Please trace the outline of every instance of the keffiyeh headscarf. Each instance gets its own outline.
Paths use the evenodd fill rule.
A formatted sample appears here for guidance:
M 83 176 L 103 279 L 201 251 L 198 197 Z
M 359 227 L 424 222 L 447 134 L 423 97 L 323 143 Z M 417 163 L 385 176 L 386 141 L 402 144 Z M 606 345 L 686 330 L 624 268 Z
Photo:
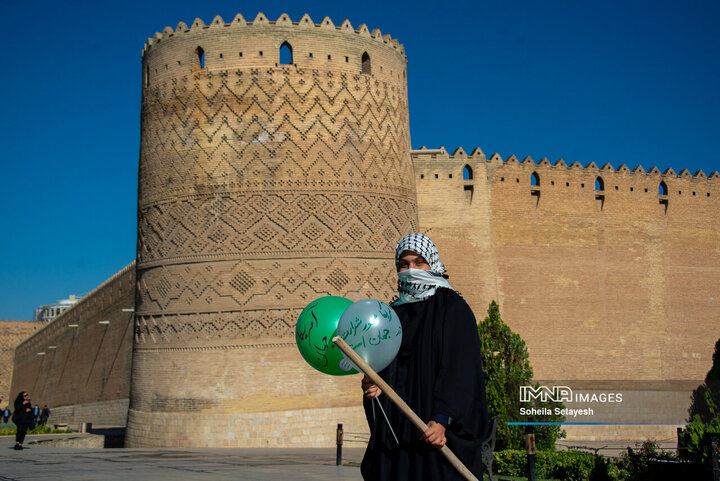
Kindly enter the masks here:
M 447 280 L 441 276 L 445 273 L 445 266 L 439 260 L 439 253 L 431 239 L 423 234 L 414 233 L 406 236 L 397 243 L 395 257 L 396 269 L 399 269 L 399 263 L 401 254 L 406 251 L 415 252 L 424 258 L 428 263 L 430 270 L 414 269 L 408 269 L 398 273 L 398 298 L 393 305 L 422 301 L 435 294 L 438 287 L 452 288 Z

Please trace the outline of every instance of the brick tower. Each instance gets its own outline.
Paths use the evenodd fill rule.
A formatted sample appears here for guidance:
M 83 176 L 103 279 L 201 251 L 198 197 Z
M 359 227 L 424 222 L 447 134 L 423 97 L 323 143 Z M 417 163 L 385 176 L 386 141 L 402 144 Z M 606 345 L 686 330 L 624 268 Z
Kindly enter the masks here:
M 356 30 L 347 20 L 337 27 L 327 18 L 317 25 L 307 14 L 295 23 L 285 13 L 272 23 L 261 13 L 250 23 L 238 15 L 230 24 L 217 17 L 208 26 L 198 19 L 189 27 L 181 22 L 174 31 L 168 27 L 147 41 L 143 51 L 143 82 L 138 204 L 137 293 L 131 393 L 126 446 L 219 446 L 328 445 L 336 422 L 360 422 L 358 376 L 334 377 L 316 372 L 302 361 L 294 343 L 294 323 L 305 304 L 324 295 L 389 299 L 394 292 L 393 251 L 396 240 L 419 227 L 411 157 L 404 48 L 396 40 L 362 25 Z

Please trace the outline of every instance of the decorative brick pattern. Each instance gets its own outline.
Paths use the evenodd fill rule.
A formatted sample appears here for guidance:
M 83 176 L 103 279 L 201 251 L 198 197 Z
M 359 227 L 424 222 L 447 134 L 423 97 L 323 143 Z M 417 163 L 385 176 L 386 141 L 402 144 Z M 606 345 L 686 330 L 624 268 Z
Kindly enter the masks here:
M 11 392 L 11 385 L 13 373 L 13 365 L 15 349 L 19 345 L 28 337 L 43 325 L 30 321 L 0 320 L 0 397 L 4 400 L 0 404 L 0 408 L 4 408 L 8 404 L 12 412 L 12 404 L 17 393 Z
M 326 407 L 340 410 L 359 405 L 357 381 L 318 374 L 302 361 L 293 342 L 296 318 L 309 301 L 325 295 L 390 300 L 396 288 L 392 258 L 397 239 L 418 228 L 410 139 L 404 52 L 398 42 L 362 26 L 355 30 L 346 22 L 337 28 L 327 19 L 315 25 L 306 16 L 294 25 L 285 15 L 273 23 L 259 15 L 252 24 L 237 18 L 227 25 L 218 17 L 207 27 L 199 21 L 157 34 L 145 47 L 143 58 L 142 132 L 139 174 L 136 320 L 127 446 L 176 445 L 256 446 L 319 443 L 315 420 L 289 423 L 284 434 L 270 437 L 262 416 L 275 420 L 289 409 Z M 239 436 L 250 412 L 264 441 Z M 279 46 L 286 42 L 292 47 L 293 63 L 279 64 Z M 196 436 L 199 427 L 207 436 Z

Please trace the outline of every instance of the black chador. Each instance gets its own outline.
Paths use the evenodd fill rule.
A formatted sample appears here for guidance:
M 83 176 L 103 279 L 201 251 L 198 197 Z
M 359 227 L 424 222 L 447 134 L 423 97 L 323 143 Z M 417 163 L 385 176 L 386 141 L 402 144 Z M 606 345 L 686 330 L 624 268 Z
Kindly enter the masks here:
M 481 443 L 488 429 L 488 416 L 483 373 L 481 367 L 481 348 L 474 315 L 464 299 L 450 288 L 438 287 L 434 294 L 421 301 L 405 303 L 393 307 L 399 316 L 403 331 L 402 344 L 396 359 L 379 374 L 407 403 L 423 421 L 437 420 L 446 426 L 447 446 L 478 479 L 482 479 Z M 422 433 L 384 394 L 375 399 L 364 398 L 365 411 L 370 426 L 371 436 L 361 467 L 363 479 L 376 481 L 428 480 L 441 481 L 464 479 L 436 448 L 420 439 Z M 377 405 L 379 399 L 389 423 Z

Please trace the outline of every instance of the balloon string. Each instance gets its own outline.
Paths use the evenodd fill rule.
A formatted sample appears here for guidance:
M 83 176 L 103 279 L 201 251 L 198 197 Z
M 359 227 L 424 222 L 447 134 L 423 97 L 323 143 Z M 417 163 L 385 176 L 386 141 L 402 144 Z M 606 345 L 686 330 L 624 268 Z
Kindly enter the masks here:
M 397 444 L 399 445 L 399 442 L 390 423 L 382 406 L 378 398 L 376 396 L 373 400 L 377 401 L 378 407 L 379 407 L 388 426 Z

